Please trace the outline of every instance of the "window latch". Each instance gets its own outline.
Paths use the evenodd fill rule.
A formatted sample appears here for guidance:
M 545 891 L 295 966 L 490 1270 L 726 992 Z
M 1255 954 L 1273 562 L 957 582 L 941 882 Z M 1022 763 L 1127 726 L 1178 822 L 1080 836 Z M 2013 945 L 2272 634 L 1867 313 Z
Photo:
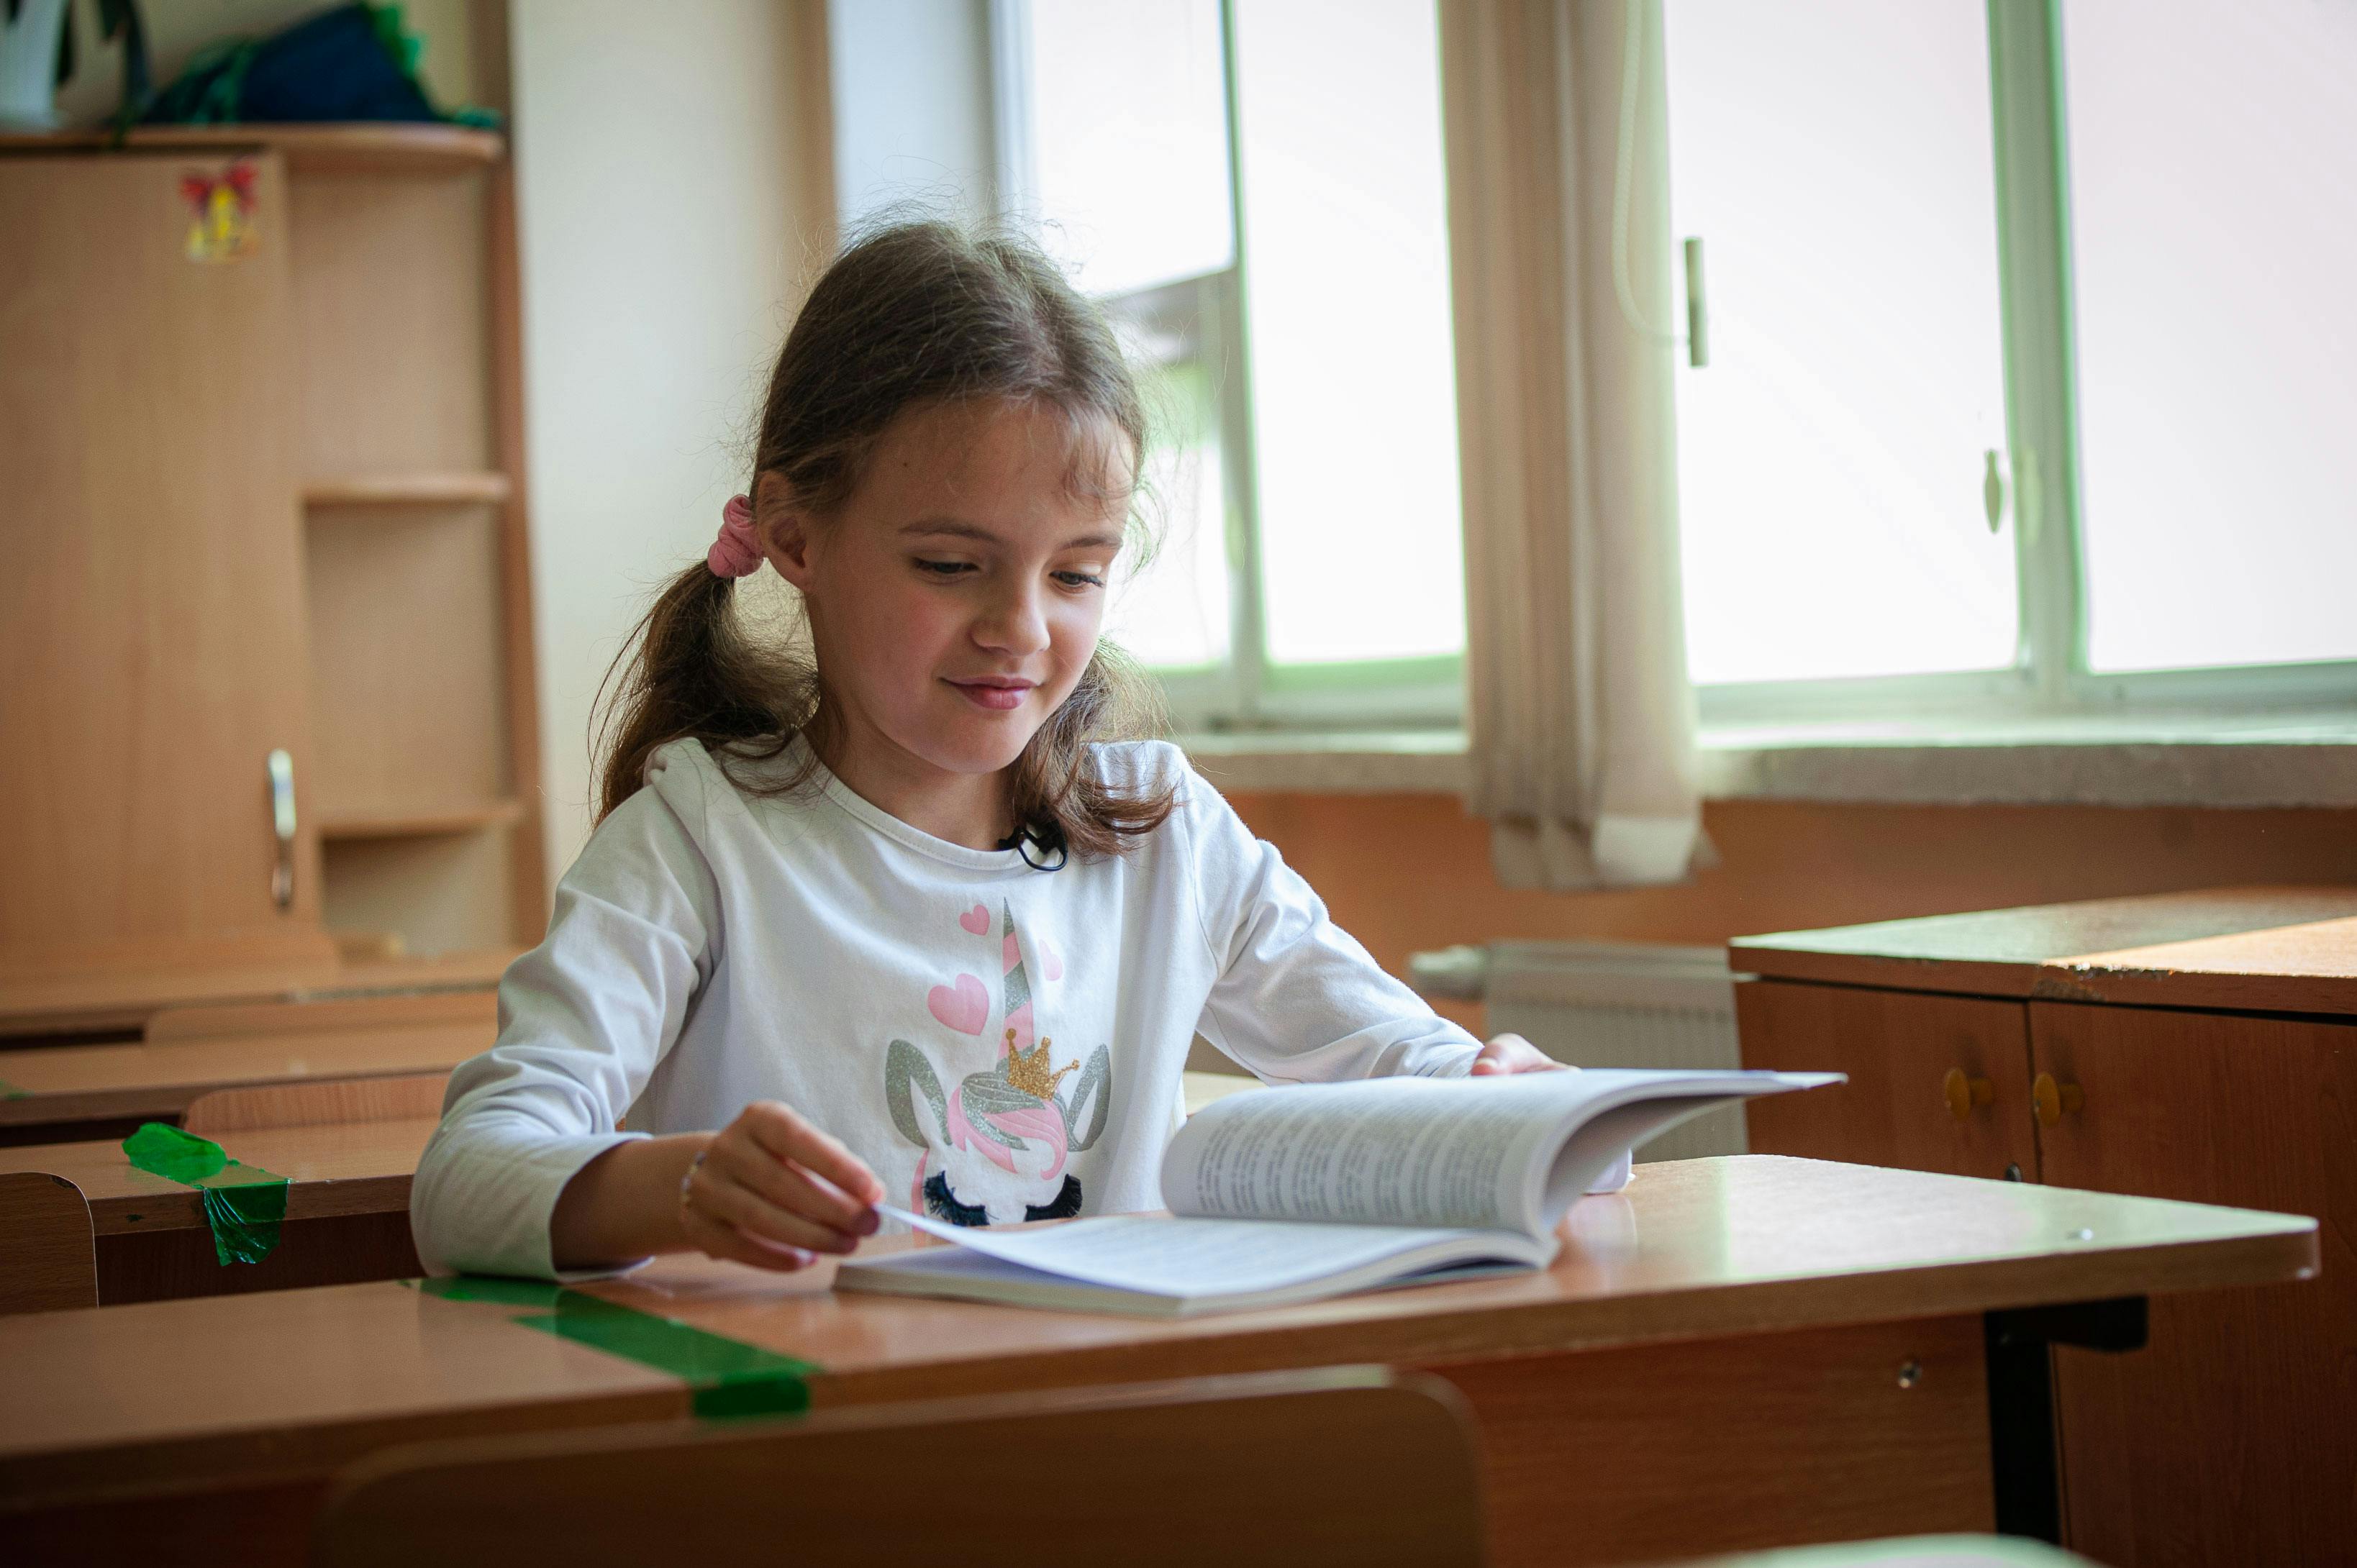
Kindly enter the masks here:
M 1687 341 L 1690 367 L 1698 369 L 1706 367 L 1708 361 L 1706 312 L 1704 273 L 1703 241 L 1700 237 L 1687 237 L 1683 243 L 1687 313 Z

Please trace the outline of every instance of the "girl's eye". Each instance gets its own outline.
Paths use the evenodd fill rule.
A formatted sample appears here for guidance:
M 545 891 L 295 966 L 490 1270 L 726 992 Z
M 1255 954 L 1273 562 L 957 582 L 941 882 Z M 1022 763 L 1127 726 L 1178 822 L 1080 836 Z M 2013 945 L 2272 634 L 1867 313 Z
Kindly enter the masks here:
M 919 558 L 915 562 L 917 568 L 922 573 L 945 579 L 958 576 L 976 569 L 971 563 L 953 561 L 940 561 Z
M 1102 588 L 1105 585 L 1105 579 L 1102 575 L 1078 570 L 1067 570 L 1054 574 L 1057 579 L 1067 586 L 1075 588 L 1091 586 Z

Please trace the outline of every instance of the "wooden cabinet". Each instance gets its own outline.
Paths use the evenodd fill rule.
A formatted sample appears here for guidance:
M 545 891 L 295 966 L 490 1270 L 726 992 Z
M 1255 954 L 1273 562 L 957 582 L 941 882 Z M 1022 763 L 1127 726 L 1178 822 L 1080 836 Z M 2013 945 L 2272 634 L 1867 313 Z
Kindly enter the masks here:
M 1753 1152 L 1781 1153 L 1839 1145 L 1845 1161 L 1995 1178 L 2036 1168 L 2036 1143 L 2027 1110 L 2029 1058 L 2022 1004 L 2015 1002 L 1825 986 L 1746 984 L 1737 988 L 1738 1029 L 1748 1047 L 1750 1040 L 1787 1040 L 1819 1070 L 1846 1071 L 1850 1080 L 1839 1092 L 1770 1097 L 1747 1106 Z M 1951 1081 L 1963 1090 L 1952 1101 Z
M 2357 1528 L 2357 889 L 2240 889 L 1977 914 L 1738 940 L 1732 965 L 1757 976 L 1738 988 L 1745 1065 L 1849 1071 L 1844 1090 L 1752 1107 L 1754 1150 L 1992 1176 L 2018 1165 L 2022 1177 L 2060 1186 L 2314 1215 L 2321 1222 L 2322 1277 L 2295 1285 L 2154 1298 L 2148 1348 L 2126 1356 L 2059 1348 L 2055 1367 L 2068 1544 L 2115 1568 L 2217 1563 L 2319 1563 L 2345 1560 Z M 1953 1095 L 1951 1072 L 1989 1079 L 1986 1103 Z
M 320 967 L 334 956 L 320 929 L 319 848 L 310 804 L 317 783 L 309 694 L 302 521 L 296 501 L 291 298 L 284 163 L 266 154 L 242 163 L 250 213 L 242 252 L 208 261 L 192 252 L 187 182 L 220 173 L 220 161 L 134 155 L 0 158 L 0 533 L 7 557 L 0 576 L 0 979 L 135 964 L 166 967 L 273 960 Z M 293 834 L 281 845 L 272 799 L 272 753 L 294 789 Z
M 351 983 L 354 964 L 510 951 L 538 939 L 545 916 L 522 446 L 512 184 L 500 136 L 448 125 L 143 127 L 120 149 L 86 136 L 0 136 L 0 531 L 6 544 L 0 746 L 0 1034 L 127 1023 L 171 1002 Z M 291 813 L 275 810 L 272 753 L 292 782 Z
M 2066 1501 L 2075 1546 L 2102 1563 L 2332 1562 L 2357 1549 L 2357 1023 L 2035 1002 L 2029 1005 L 2034 1067 L 2060 1085 L 2080 1088 L 2080 1105 L 2040 1130 L 2042 1179 L 2052 1185 L 2311 1214 L 2322 1220 L 2323 1275 L 2305 1285 L 2159 1296 L 2151 1305 L 2152 1353 L 2125 1358 L 2058 1350 L 2058 1412 L 2064 1434 L 2167 1433 L 2200 1440 L 2151 1443 L 2086 1441 L 2072 1446 Z M 2259 1538 L 2280 1549 L 2253 1552 Z

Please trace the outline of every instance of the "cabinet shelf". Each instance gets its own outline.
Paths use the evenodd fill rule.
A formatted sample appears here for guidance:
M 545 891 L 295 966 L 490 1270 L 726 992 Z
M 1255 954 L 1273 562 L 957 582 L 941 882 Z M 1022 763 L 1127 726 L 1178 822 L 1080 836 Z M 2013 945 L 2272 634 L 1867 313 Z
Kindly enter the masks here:
M 522 818 L 522 804 L 519 800 L 505 799 L 443 807 L 334 811 L 323 815 L 319 830 L 323 840 L 341 841 L 450 836 L 511 825 Z
M 495 472 L 453 472 L 385 475 L 349 475 L 307 480 L 301 492 L 306 506 L 393 506 L 500 503 L 511 496 L 511 483 L 505 474 Z
M 504 139 L 497 133 L 446 124 L 389 123 L 385 124 L 258 124 L 137 126 L 129 132 L 124 143 L 133 150 L 219 153 L 256 146 L 281 153 L 290 169 L 298 173 L 459 174 L 488 166 L 504 155 Z M 91 131 L 0 134 L 0 151 L 101 151 L 113 145 L 111 132 Z

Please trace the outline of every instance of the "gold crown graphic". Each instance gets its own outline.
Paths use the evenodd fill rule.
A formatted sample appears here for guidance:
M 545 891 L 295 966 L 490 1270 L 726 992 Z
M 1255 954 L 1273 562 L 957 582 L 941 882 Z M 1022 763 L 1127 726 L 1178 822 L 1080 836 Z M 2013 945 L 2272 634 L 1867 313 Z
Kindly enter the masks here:
M 1077 1070 L 1079 1064 L 1075 1061 L 1051 1072 L 1049 1069 L 1049 1038 L 1042 1036 L 1035 1048 L 1028 1057 L 1016 1046 L 1016 1031 L 1009 1027 L 1006 1032 L 1007 1055 L 1005 1066 L 1006 1080 L 1013 1086 L 1042 1101 L 1053 1100 L 1056 1082 L 1064 1075 Z

